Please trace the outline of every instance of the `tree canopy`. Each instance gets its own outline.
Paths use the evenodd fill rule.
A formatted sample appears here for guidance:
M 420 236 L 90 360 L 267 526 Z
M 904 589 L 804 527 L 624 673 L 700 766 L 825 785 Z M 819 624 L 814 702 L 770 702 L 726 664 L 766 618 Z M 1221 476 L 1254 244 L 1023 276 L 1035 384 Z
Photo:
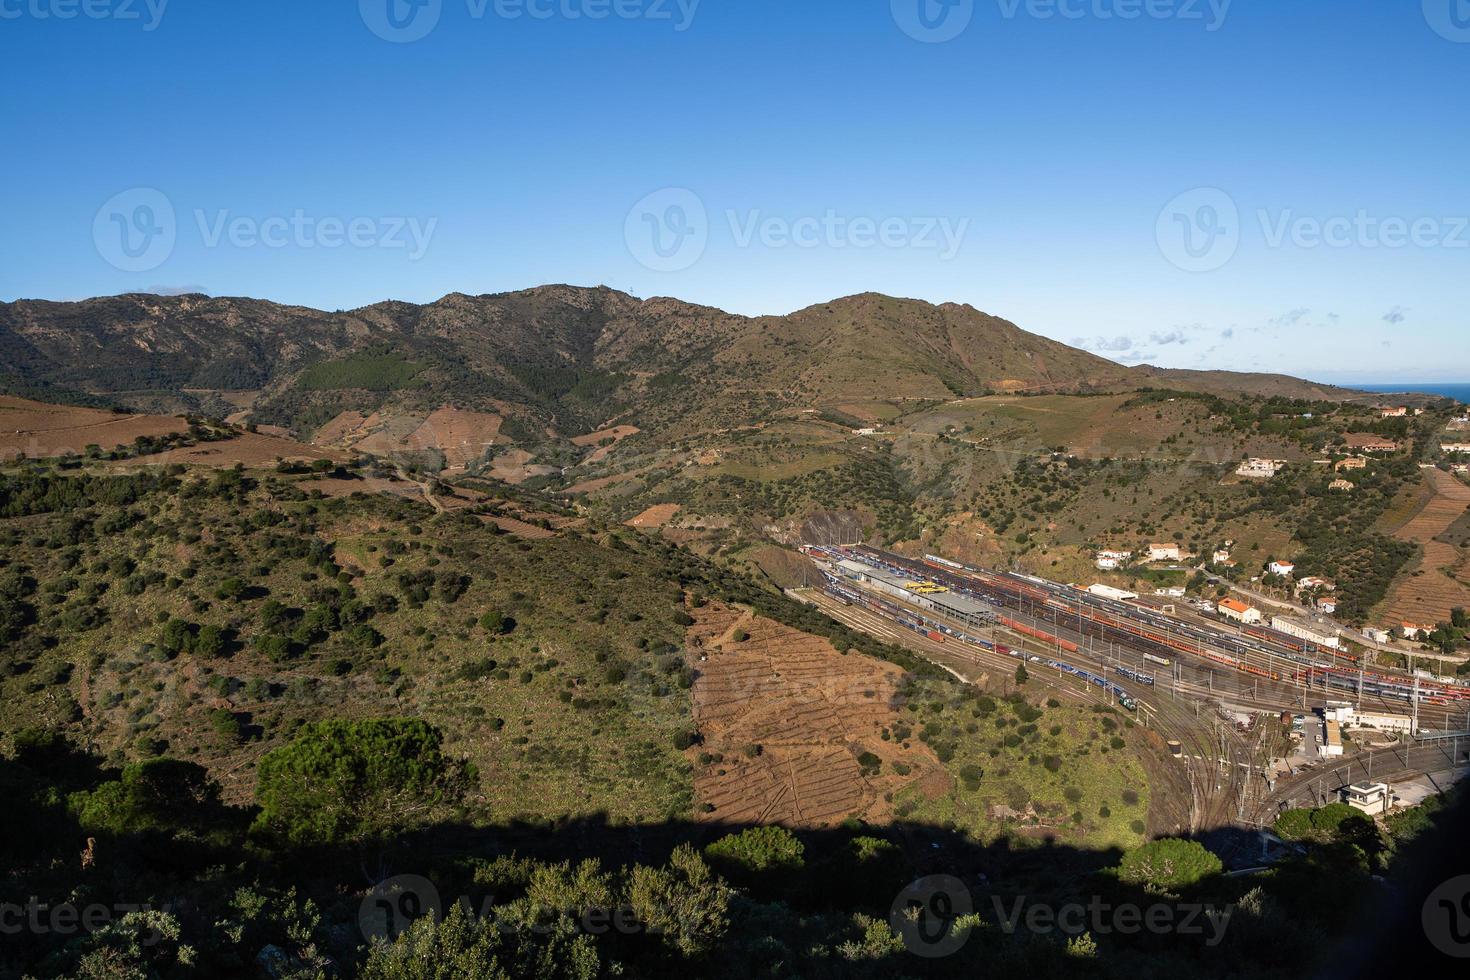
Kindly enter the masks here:
M 385 838 L 421 824 L 458 804 L 477 777 L 472 767 L 444 755 L 440 731 L 418 719 L 373 719 L 360 721 L 331 720 L 303 726 L 293 742 L 266 755 L 259 765 L 257 795 L 261 810 L 255 824 L 256 831 L 287 844 L 304 846 L 360 842 Z

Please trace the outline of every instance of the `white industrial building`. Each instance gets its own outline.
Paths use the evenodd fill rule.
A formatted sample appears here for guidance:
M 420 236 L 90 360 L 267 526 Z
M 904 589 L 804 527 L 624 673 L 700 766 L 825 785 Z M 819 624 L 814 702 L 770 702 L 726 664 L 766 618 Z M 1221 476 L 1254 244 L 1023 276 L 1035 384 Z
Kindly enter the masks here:
M 919 580 L 849 560 L 842 560 L 835 565 L 839 573 L 858 582 L 866 589 L 902 600 L 907 604 L 937 613 L 966 625 L 979 628 L 994 624 L 995 616 L 993 608 L 982 602 L 945 590 L 926 593 L 917 592 L 913 587 L 924 583 Z
M 1375 710 L 1360 711 L 1352 701 L 1328 701 L 1323 711 L 1324 719 L 1348 728 L 1370 728 L 1383 732 L 1412 733 L 1413 720 L 1410 715 L 1392 713 Z
M 1138 594 L 1102 584 L 1095 584 L 1088 587 L 1086 591 L 1094 595 L 1119 601 L 1126 601 L 1139 598 Z
M 1318 625 L 1282 616 L 1274 616 L 1271 621 L 1271 626 L 1277 630 L 1318 645 L 1335 649 L 1340 648 L 1341 643 L 1336 629 Z

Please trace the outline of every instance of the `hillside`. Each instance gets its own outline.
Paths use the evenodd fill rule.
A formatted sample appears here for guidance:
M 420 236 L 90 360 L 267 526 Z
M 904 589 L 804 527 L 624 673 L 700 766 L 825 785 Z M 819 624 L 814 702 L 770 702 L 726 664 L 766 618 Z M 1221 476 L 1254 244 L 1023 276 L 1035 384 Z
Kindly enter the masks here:
M 48 399 L 119 403 L 141 411 L 235 415 L 308 435 L 342 412 L 433 411 L 445 405 L 513 418 L 511 433 L 551 429 L 563 436 L 581 435 L 614 418 L 674 433 L 752 423 L 785 409 L 818 407 L 868 399 L 937 400 L 995 392 L 1084 392 L 1164 386 L 1193 391 L 1320 398 L 1343 392 L 1283 377 L 1128 368 L 1030 333 L 974 308 L 862 294 L 777 317 L 743 317 L 669 298 L 640 299 L 609 289 L 549 286 L 487 297 L 452 294 L 427 305 L 386 302 L 356 310 L 328 312 L 252 299 L 132 294 L 65 303 L 26 300 L 0 305 L 0 391 Z
M 1116 873 L 1156 820 L 1159 737 L 1085 692 L 994 677 L 975 687 L 650 534 L 543 514 L 505 534 L 489 497 L 448 514 L 390 493 L 338 493 L 338 484 L 375 486 L 359 466 L 278 466 L 274 471 L 139 465 L 149 457 L 31 462 L 0 471 L 0 780 L 14 832 L 0 843 L 0 885 L 42 908 L 122 909 L 103 929 L 24 929 L 0 950 L 0 976 L 178 976 L 186 964 L 211 977 L 425 976 L 414 949 L 473 942 L 539 966 L 515 974 L 471 966 L 456 976 L 739 978 L 768 972 L 773 954 L 802 965 L 804 976 L 879 979 L 915 969 L 890 908 L 917 876 L 941 873 L 985 887 L 975 899 L 1072 901 L 1080 881 L 1111 902 L 1204 901 L 1246 909 L 1227 947 L 1192 944 L 1213 975 L 1281 975 L 1279 944 L 1254 941 L 1275 906 L 1334 942 L 1347 928 L 1320 910 L 1320 864 L 1242 882 L 1208 873 L 1181 892 L 1147 891 Z M 1102 973 L 1063 941 L 1019 944 L 996 923 L 980 920 L 963 950 L 922 975 L 1150 976 L 1159 951 L 1147 941 L 1111 940 Z M 1369 870 L 1392 871 L 1393 847 L 1373 843 L 1372 859 L 1344 850 L 1331 867 L 1366 891 Z M 383 942 L 444 901 L 444 934 L 427 915 L 397 944 Z M 615 910 L 619 930 L 583 927 Z

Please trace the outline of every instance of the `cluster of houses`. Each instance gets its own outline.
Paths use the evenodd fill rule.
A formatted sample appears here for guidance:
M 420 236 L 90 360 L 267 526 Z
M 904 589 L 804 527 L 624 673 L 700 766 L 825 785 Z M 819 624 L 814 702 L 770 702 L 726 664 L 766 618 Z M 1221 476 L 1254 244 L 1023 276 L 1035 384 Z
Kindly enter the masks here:
M 1431 634 L 1435 632 L 1438 627 L 1434 626 L 1403 622 L 1392 631 L 1378 627 L 1365 627 L 1362 631 L 1363 635 L 1367 638 L 1381 644 L 1386 644 L 1392 641 L 1396 631 L 1406 639 L 1412 641 L 1420 641 L 1427 640 Z
M 1148 547 L 1146 555 L 1143 559 L 1146 563 L 1177 562 L 1193 556 L 1184 551 L 1177 543 L 1152 543 Z M 1107 571 L 1119 569 L 1133 559 L 1134 552 L 1124 550 L 1107 549 L 1096 552 L 1094 560 L 1097 568 Z

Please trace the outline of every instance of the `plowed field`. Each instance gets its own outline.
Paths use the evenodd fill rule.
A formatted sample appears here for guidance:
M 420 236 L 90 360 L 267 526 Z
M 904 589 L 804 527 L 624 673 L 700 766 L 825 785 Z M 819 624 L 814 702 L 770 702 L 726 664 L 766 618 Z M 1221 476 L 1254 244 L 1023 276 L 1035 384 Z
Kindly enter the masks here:
M 902 672 L 895 666 L 858 654 L 841 655 L 828 641 L 730 606 L 713 603 L 692 613 L 697 620 L 687 633 L 695 654 L 694 717 L 705 744 L 695 751 L 717 757 L 715 762 L 696 766 L 695 791 L 706 820 L 772 822 L 793 826 L 831 826 L 853 816 L 876 822 L 892 818 L 892 792 L 941 768 L 923 744 L 907 750 L 881 738 L 882 731 L 900 720 L 896 706 Z M 859 759 L 866 752 L 882 761 L 875 771 L 870 757 L 866 773 Z M 894 770 L 895 762 L 908 770 L 903 776 Z

